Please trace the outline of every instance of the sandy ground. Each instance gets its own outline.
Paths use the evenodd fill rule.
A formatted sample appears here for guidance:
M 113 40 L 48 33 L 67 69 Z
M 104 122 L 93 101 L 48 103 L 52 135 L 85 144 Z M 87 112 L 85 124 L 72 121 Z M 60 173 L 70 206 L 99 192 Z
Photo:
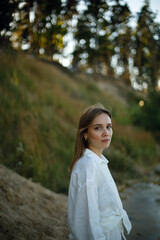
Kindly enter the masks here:
M 68 239 L 67 212 L 67 197 L 63 195 L 54 193 L 49 190 L 42 187 L 42 186 L 24 178 L 15 173 L 0 165 L 0 240 L 64 240 Z

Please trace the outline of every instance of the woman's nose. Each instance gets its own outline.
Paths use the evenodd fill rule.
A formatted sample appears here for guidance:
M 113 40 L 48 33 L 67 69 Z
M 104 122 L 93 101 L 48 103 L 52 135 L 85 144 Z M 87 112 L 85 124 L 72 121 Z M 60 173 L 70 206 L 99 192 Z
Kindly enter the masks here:
M 105 128 L 103 131 L 103 135 L 108 135 L 108 129 Z

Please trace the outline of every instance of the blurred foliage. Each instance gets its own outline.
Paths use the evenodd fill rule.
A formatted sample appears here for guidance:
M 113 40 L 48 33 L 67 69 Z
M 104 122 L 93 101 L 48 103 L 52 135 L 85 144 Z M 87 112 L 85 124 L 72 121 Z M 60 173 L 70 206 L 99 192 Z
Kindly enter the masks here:
M 160 92 L 156 91 L 157 92 L 151 92 L 148 97 L 147 100 L 144 100 L 144 106 L 140 107 L 140 106 L 134 108 L 133 113 L 132 111 L 133 116 L 133 120 L 134 124 L 135 124 L 142 127 L 147 130 L 152 132 L 159 143 L 160 141 Z
M 146 162 L 150 167 L 157 162 L 159 157 L 156 147 L 156 143 L 151 133 L 136 127 L 132 126 L 132 119 L 130 115 L 130 109 L 132 105 L 126 105 L 108 91 L 110 90 L 100 90 L 97 83 L 90 79 L 86 79 L 86 75 L 81 75 L 81 80 L 77 74 L 68 75 L 52 64 L 48 64 L 27 56 L 13 52 L 7 54 L 4 52 L 0 54 L 0 93 L 1 97 L 0 106 L 0 162 L 8 167 L 13 169 L 24 176 L 32 179 L 57 192 L 62 192 L 67 193 L 69 180 L 69 176 L 68 167 L 72 159 L 76 134 L 76 130 L 80 113 L 85 106 L 99 102 L 111 110 L 113 117 L 113 127 L 114 131 L 113 140 L 111 146 L 104 154 L 109 158 L 111 167 L 117 174 L 117 181 L 122 181 L 126 178 L 141 176 L 137 170 L 137 166 L 146 167 Z M 123 92 L 128 91 L 127 88 L 123 88 Z M 132 104 L 136 98 L 137 97 L 133 97 Z
M 10 1 L 8 0 L 2 0 L 4 1 L 0 1 L 0 32 L 3 31 L 7 32 L 8 31 L 11 29 L 10 23 L 14 21 L 14 17 L 13 13 L 18 10 L 18 6 L 19 0 Z M 13 30 L 13 25 L 12 28 Z
M 43 0 L 17 0 L 13 1 L 3 0 L 0 4 L 0 36 L 10 39 L 12 46 L 18 50 L 22 49 L 27 51 L 31 54 L 44 56 L 42 57 L 46 59 L 54 57 L 57 59 L 66 56 L 66 45 L 73 43 L 74 46 L 73 51 L 69 57 L 72 61 L 72 70 L 82 70 L 89 73 L 101 73 L 108 76 L 119 76 L 128 86 L 132 85 L 133 81 L 138 84 L 141 89 L 148 87 L 148 91 L 153 91 L 157 87 L 160 73 L 160 24 L 156 20 L 156 14 L 150 8 L 150 0 L 145 0 L 142 7 L 135 17 L 132 14 L 126 0 L 114 0 L 110 1 L 104 0 L 62 0 L 47 1 Z M 135 26 L 132 26 L 131 21 L 135 21 Z M 0 42 L 2 45 L 2 38 Z
M 146 82 L 148 87 L 151 92 L 155 90 L 155 89 L 158 84 L 159 75 L 160 71 L 160 24 L 156 23 L 155 20 L 156 16 L 150 9 L 149 2 L 150 1 L 146 0 L 144 5 L 141 10 L 138 14 L 137 25 L 135 31 L 134 38 L 135 36 L 135 41 L 133 42 L 135 51 L 134 56 L 134 66 L 138 68 L 137 82 L 142 85 Z

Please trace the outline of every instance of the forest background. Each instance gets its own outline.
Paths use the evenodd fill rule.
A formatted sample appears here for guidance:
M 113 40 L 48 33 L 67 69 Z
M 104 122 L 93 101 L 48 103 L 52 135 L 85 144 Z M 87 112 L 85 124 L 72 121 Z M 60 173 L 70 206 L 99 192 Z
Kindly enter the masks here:
M 2 0 L 0 4 L 0 62 L 0 83 L 1 101 L 0 110 L 1 114 L 0 123 L 0 162 L 10 168 L 25 176 L 41 183 L 45 186 L 57 192 L 67 193 L 69 177 L 67 169 L 72 158 L 78 118 L 80 112 L 85 106 L 100 102 L 111 109 L 113 117 L 114 135 L 112 144 L 109 150 L 105 152 L 110 161 L 110 165 L 114 173 L 115 178 L 121 183 L 126 179 L 142 177 L 146 179 L 146 171 L 150 171 L 150 167 L 158 164 L 159 157 L 160 125 L 160 23 L 156 21 L 156 14 L 150 10 L 150 2 L 146 0 L 141 9 L 137 14 L 135 27 L 131 25 L 132 14 L 126 2 L 122 0 L 114 0 L 110 1 L 102 0 L 62 0 L 46 1 L 42 0 L 16 1 Z M 65 69 L 54 61 L 57 57 L 63 55 L 66 44 L 64 40 L 67 34 L 71 34 L 75 42 L 75 47 L 70 55 L 71 65 L 69 69 Z M 123 96 L 123 102 L 118 96 L 111 94 L 109 88 L 100 88 L 100 81 L 105 86 L 109 83 L 118 89 L 118 94 Z

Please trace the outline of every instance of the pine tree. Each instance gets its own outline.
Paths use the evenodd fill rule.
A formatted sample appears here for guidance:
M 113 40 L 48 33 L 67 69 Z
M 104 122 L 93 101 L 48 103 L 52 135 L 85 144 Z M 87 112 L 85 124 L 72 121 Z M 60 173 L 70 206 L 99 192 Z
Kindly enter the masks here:
M 64 43 L 63 42 L 63 38 L 67 31 L 66 26 L 64 23 L 63 18 L 61 13 L 62 9 L 62 4 L 61 0 L 48 1 L 42 0 L 27 0 L 23 2 L 23 6 L 18 8 L 17 14 L 19 14 L 20 22 L 18 20 L 16 30 L 12 33 L 17 39 L 18 47 L 21 48 L 24 43 L 29 44 L 29 51 L 37 56 L 41 48 L 47 56 L 51 56 L 55 53 L 60 52 L 63 47 Z M 33 18 L 31 22 L 30 15 L 32 11 Z
M 130 84 L 130 76 L 129 65 L 129 61 L 131 50 L 131 40 L 132 30 L 130 26 L 129 27 L 129 22 L 131 17 L 131 13 L 127 3 L 123 3 L 123 2 L 119 0 L 115 0 L 115 2 L 111 7 L 111 21 L 110 26 L 112 34 L 111 36 L 112 40 L 115 50 L 115 56 L 117 60 L 117 67 L 121 68 L 121 73 L 119 74 L 124 80 L 127 84 Z
M 137 27 L 136 27 L 134 47 L 135 49 L 134 61 L 134 65 L 138 70 L 138 74 L 136 79 L 139 84 L 143 86 L 145 82 L 146 83 L 148 87 L 149 91 L 154 91 L 157 85 L 159 73 L 160 63 L 160 59 L 159 54 L 160 46 L 159 41 L 160 43 L 160 25 L 154 21 L 156 16 L 150 9 L 149 1 L 145 0 L 145 3 L 141 10 L 138 14 Z
M 11 30 L 10 23 L 14 21 L 13 20 L 14 16 L 13 15 L 16 9 L 18 8 L 19 0 L 12 1 L 6 0 L 2 0 L 4 1 L 0 1 L 0 32 L 2 31 L 7 32 L 5 31 L 9 31 Z
M 76 48 L 74 52 L 73 65 L 77 64 L 81 67 L 85 66 L 83 67 L 86 69 L 91 69 L 95 72 L 101 72 L 102 68 L 103 56 L 104 58 L 105 54 L 101 55 L 102 50 L 106 49 L 105 47 L 104 49 L 104 41 L 106 36 L 107 20 L 105 19 L 105 15 L 108 9 L 108 6 L 105 0 L 84 0 L 83 3 L 85 7 L 85 11 L 84 9 L 80 14 L 78 18 L 78 22 L 76 28 L 75 35 L 74 35 L 76 42 Z M 103 46 L 100 51 L 100 44 L 102 44 Z

